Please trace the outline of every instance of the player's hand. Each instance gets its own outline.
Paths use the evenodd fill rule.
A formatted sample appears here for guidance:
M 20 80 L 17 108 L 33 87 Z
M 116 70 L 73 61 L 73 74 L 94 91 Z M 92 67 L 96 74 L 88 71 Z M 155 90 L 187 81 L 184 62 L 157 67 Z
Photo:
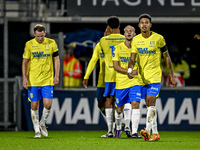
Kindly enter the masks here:
M 177 86 L 177 82 L 174 77 L 171 77 L 171 85 L 172 83 L 173 87 L 176 87 Z
M 129 79 L 132 79 L 133 77 L 132 72 L 133 74 L 133 72 L 132 68 L 128 68 L 127 74 Z
M 59 77 L 56 77 L 55 75 L 54 80 L 54 86 L 58 84 L 59 82 Z
M 138 70 L 133 70 L 132 73 L 132 75 L 138 75 Z
M 132 79 L 133 77 L 134 76 L 130 73 L 127 73 L 129 79 Z
M 27 78 L 23 78 L 23 87 L 26 89 L 28 89 L 28 82 Z
M 88 79 L 84 79 L 82 83 L 84 88 L 87 88 Z
M 196 34 L 195 34 L 194 38 L 197 38 L 199 40 L 200 39 L 200 35 Z

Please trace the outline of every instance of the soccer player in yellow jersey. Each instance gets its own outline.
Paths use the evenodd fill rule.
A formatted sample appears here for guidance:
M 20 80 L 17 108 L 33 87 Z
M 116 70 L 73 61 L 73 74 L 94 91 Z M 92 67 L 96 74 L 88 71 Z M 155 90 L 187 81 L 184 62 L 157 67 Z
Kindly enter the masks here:
M 140 131 L 141 134 L 144 138 L 144 140 L 155 141 L 159 140 L 160 136 L 157 130 L 157 124 L 156 117 L 157 119 L 155 103 L 156 105 L 156 99 L 158 96 L 160 91 L 161 85 L 161 77 L 162 73 L 161 68 L 161 54 L 163 54 L 164 59 L 167 65 L 171 79 L 171 83 L 175 88 L 177 85 L 177 83 L 173 75 L 173 69 L 171 60 L 165 40 L 162 35 L 156 33 L 152 31 L 150 31 L 151 25 L 152 27 L 151 20 L 151 16 L 148 14 L 143 14 L 139 16 L 139 25 L 138 25 L 142 33 L 138 35 L 133 38 L 131 57 L 129 62 L 129 66 L 128 73 L 129 78 L 132 78 L 131 73 L 132 73 L 132 69 L 134 66 L 136 57 L 137 57 L 138 73 L 138 77 L 141 77 L 145 85 L 142 88 L 142 98 L 144 98 L 146 102 L 147 106 L 147 108 L 146 129 Z M 150 139 L 150 134 L 152 128 L 152 135 Z
M 136 35 L 134 27 L 133 27 L 129 25 L 124 28 L 124 35 L 126 38 L 125 42 L 122 43 L 116 46 L 115 47 L 115 51 L 113 52 L 113 56 L 112 61 L 113 59 L 114 68 L 116 72 L 116 101 L 115 99 L 116 106 L 116 110 L 115 117 L 116 127 L 115 138 L 120 138 L 121 134 L 121 126 L 123 109 L 125 104 L 127 103 L 131 103 L 132 105 L 132 113 L 131 117 L 132 123 L 132 138 L 143 138 L 139 136 L 138 136 L 137 132 L 139 123 L 140 113 L 139 105 L 141 100 L 141 86 L 138 85 L 144 84 L 137 78 L 139 77 L 135 76 L 130 80 L 127 75 L 128 69 L 128 63 L 130 58 L 132 45 L 131 47 L 133 37 Z M 137 74 L 137 67 L 136 64 L 134 68 L 134 73 Z M 125 130 L 125 132 L 129 132 L 127 131 Z
M 105 80 L 104 82 L 105 74 L 105 64 L 104 55 L 99 44 L 100 43 L 97 43 L 95 48 L 93 52 L 92 58 L 91 58 L 86 71 L 83 82 L 83 87 L 87 88 L 87 85 L 89 77 L 93 70 L 98 60 L 99 60 L 100 67 L 98 79 L 97 89 L 96 94 L 97 94 L 98 106 L 102 113 L 105 115 L 105 100 L 106 100 L 104 96 L 103 96 L 105 89 Z M 106 36 L 110 34 L 109 28 L 106 28 L 105 33 L 104 31 L 104 36 Z
M 47 38 L 45 37 L 46 33 L 45 28 L 43 25 L 37 24 L 34 28 L 34 34 L 35 38 L 27 42 L 26 43 L 23 56 L 22 69 L 23 83 L 23 87 L 28 90 L 28 99 L 31 103 L 31 116 L 35 132 L 35 137 L 33 138 L 41 138 L 41 132 L 44 137 L 48 137 L 48 132 L 46 128 L 45 124 L 49 115 L 52 104 L 53 94 L 53 86 L 58 84 L 59 82 L 60 59 L 59 58 L 57 45 L 53 39 Z M 41 99 L 43 99 L 43 102 L 44 106 L 42 116 L 40 122 L 39 121 L 39 112 L 38 114 L 39 104 Z M 29 62 L 28 73 L 28 80 L 26 75 L 28 62 Z M 53 58 L 54 60 L 54 67 L 53 64 Z M 54 73 L 54 68 L 55 70 L 55 76 Z
M 108 130 L 107 137 L 113 137 L 113 131 L 112 133 L 113 123 L 114 105 L 115 89 L 115 84 L 116 74 L 113 66 L 112 57 L 114 50 L 114 46 L 119 44 L 125 41 L 125 37 L 123 35 L 119 34 L 119 30 L 120 24 L 119 20 L 116 16 L 112 16 L 107 20 L 107 24 L 111 33 L 110 35 L 106 36 L 101 38 L 99 44 L 101 48 L 103 51 L 105 58 L 105 90 L 104 95 L 106 98 L 105 107 L 105 111 L 107 122 Z

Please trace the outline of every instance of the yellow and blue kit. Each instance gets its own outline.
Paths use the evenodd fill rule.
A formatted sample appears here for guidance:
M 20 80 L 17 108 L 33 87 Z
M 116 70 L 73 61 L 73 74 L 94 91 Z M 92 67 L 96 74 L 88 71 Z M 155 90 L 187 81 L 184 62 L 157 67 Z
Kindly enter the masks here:
M 57 45 L 53 39 L 47 38 L 44 39 L 43 43 L 38 43 L 35 38 L 25 43 L 26 44 L 24 50 L 23 58 L 27 59 L 29 60 L 28 77 L 28 86 L 41 86 L 54 85 L 53 81 L 54 79 L 53 57 L 53 53 L 54 53 L 58 51 Z
M 140 34 L 134 37 L 133 40 L 132 47 L 133 45 L 132 53 L 137 53 L 138 77 L 139 75 L 143 81 L 145 85 L 142 90 L 142 98 L 145 98 L 147 94 L 153 96 L 157 97 L 160 91 L 161 85 L 162 72 L 161 67 L 161 57 L 162 53 L 164 53 L 168 51 L 165 40 L 163 36 L 154 32 L 153 31 L 151 35 L 149 38 L 145 38 Z
M 110 34 L 110 35 L 103 37 L 100 40 L 100 46 L 104 54 L 105 58 L 105 90 L 104 95 L 105 97 L 110 96 L 114 96 L 115 94 L 115 87 L 116 75 L 113 64 L 112 59 L 113 54 L 114 56 L 115 46 L 125 41 L 125 37 L 123 35 L 119 34 Z
M 88 64 L 86 73 L 84 77 L 84 79 L 89 79 L 89 77 L 95 66 L 98 60 L 99 60 L 100 67 L 98 79 L 97 88 L 96 95 L 97 93 L 97 100 L 102 100 L 106 98 L 103 96 L 105 89 L 105 80 L 104 82 L 105 74 L 105 60 L 104 60 L 105 58 L 100 46 L 99 43 L 97 43 L 93 52 L 92 58 L 90 60 L 89 64 Z
M 124 42 L 120 44 L 116 46 L 115 45 L 115 49 L 114 54 L 112 59 L 113 61 L 117 61 L 119 62 L 119 66 L 123 68 L 128 69 L 128 63 L 131 55 L 131 51 L 132 49 L 127 47 L 124 43 Z M 116 71 L 116 89 L 123 89 L 131 87 L 135 85 L 142 85 L 142 81 L 140 80 L 139 82 L 139 79 L 137 75 L 133 75 L 134 77 L 133 79 L 129 79 L 127 75 L 128 74 L 124 74 Z M 133 70 L 137 70 L 137 60 L 135 64 L 135 65 L 133 69 Z
M 105 87 L 105 80 L 104 82 L 105 74 L 105 62 L 104 58 L 105 58 L 100 46 L 98 42 L 93 52 L 92 58 L 91 58 L 89 63 L 87 67 L 87 70 L 85 74 L 84 79 L 89 79 L 89 77 L 93 70 L 98 60 L 99 60 L 100 68 L 99 72 L 98 81 L 97 87 Z
M 142 87 L 138 86 L 143 84 L 141 80 L 140 81 L 137 75 L 132 75 L 135 77 L 131 79 L 128 78 L 127 74 L 121 73 L 116 71 L 116 106 L 118 107 L 122 106 L 126 103 L 130 103 L 132 101 L 139 101 L 140 103 L 141 97 L 141 88 Z M 131 48 L 128 48 L 124 43 L 118 44 L 120 45 L 115 46 L 115 49 L 114 54 L 112 59 L 113 61 L 117 61 L 119 62 L 119 66 L 123 68 L 128 69 L 128 64 L 131 54 Z M 138 69 L 137 68 L 137 60 L 133 69 L 134 70 Z
M 58 49 L 56 44 L 54 40 L 53 39 L 45 38 L 43 42 L 42 43 L 38 43 L 35 38 L 25 43 L 26 44 L 24 50 L 23 58 L 27 59 L 29 60 L 28 75 L 28 97 L 29 101 L 33 102 L 34 101 L 41 100 L 42 98 L 46 98 L 53 99 L 54 72 L 53 63 L 53 56 L 57 56 L 58 54 Z
M 100 39 L 100 46 L 104 54 L 105 58 L 105 65 L 106 63 L 105 70 L 105 82 L 115 82 L 115 78 L 116 76 L 115 71 L 113 66 L 112 57 L 113 53 L 114 55 L 115 47 L 113 47 L 125 41 L 125 39 L 124 35 L 118 34 L 110 34 L 110 35 L 103 37 Z
M 145 38 L 140 34 L 134 37 L 133 40 L 132 47 L 133 45 L 132 53 L 137 53 L 137 59 L 138 69 L 139 73 L 138 73 L 145 84 L 158 83 L 162 82 L 161 81 L 162 72 L 161 67 L 161 54 L 167 51 L 168 50 L 166 45 L 165 40 L 162 35 L 152 32 L 152 34 L 149 38 Z

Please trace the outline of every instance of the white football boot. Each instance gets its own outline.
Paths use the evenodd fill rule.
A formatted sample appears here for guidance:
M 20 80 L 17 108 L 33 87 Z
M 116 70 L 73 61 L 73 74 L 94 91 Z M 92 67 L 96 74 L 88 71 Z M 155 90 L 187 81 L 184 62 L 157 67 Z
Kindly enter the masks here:
M 45 125 L 44 124 L 40 124 L 40 126 L 39 126 L 42 134 L 45 138 L 46 137 L 48 136 L 48 132 Z

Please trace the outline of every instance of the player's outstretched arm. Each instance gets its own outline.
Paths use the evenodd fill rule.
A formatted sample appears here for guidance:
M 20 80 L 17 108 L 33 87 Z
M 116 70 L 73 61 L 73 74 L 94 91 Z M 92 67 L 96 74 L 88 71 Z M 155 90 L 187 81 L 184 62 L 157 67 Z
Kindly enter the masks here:
M 169 71 L 169 75 L 171 78 L 171 83 L 173 86 L 174 87 L 178 86 L 177 85 L 177 82 L 174 77 L 173 72 L 172 62 L 169 54 L 167 50 L 166 52 L 163 53 L 163 56 L 166 64 Z

